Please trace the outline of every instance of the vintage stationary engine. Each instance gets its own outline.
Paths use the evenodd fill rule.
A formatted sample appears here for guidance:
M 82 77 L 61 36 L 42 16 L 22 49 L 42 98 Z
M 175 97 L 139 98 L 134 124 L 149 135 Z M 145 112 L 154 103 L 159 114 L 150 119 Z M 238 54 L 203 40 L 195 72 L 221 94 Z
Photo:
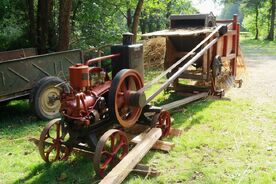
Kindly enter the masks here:
M 97 67 L 92 67 L 90 68 L 86 65 L 81 64 L 77 64 L 69 68 L 70 80 L 70 91 L 64 91 L 61 96 L 61 107 L 60 111 L 65 120 L 75 124 L 75 125 L 80 127 L 84 126 L 88 126 L 94 123 L 100 122 L 100 120 L 107 118 L 108 114 L 105 114 L 108 110 L 106 101 L 109 89 L 111 85 L 111 81 L 108 76 L 106 72 L 101 68 Z
M 104 177 L 128 152 L 128 139 L 125 133 L 125 129 L 131 127 L 140 122 L 150 126 L 161 127 L 164 136 L 168 134 L 170 126 L 170 117 L 167 111 L 161 111 L 161 108 L 154 108 L 147 103 L 145 94 L 141 90 L 143 87 L 143 80 L 142 49 L 142 44 L 131 44 L 113 45 L 111 55 L 90 59 L 84 64 L 77 64 L 69 67 L 70 80 L 68 85 L 59 84 L 64 87 L 60 95 L 61 109 L 60 107 L 61 118 L 55 119 L 49 122 L 41 132 L 39 144 L 39 151 L 43 160 L 47 162 L 52 162 L 60 160 L 67 160 L 68 158 L 75 149 L 83 151 L 87 153 L 93 154 L 93 164 L 97 175 Z M 92 66 L 97 62 L 100 62 L 105 59 L 112 59 L 112 81 L 104 68 Z M 144 114 L 151 112 L 152 116 L 149 118 Z

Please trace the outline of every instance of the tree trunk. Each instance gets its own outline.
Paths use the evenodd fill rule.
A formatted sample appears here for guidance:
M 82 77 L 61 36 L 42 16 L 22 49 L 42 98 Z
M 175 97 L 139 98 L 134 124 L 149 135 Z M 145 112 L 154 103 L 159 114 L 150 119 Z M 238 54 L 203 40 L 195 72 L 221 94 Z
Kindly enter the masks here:
M 70 49 L 69 48 L 70 28 L 70 15 L 72 4 L 72 0 L 60 0 L 59 3 L 59 32 L 58 51 L 62 51 Z
M 48 45 L 49 49 L 53 50 L 55 48 L 56 44 L 55 28 L 53 12 L 54 2 L 53 0 L 48 0 L 48 22 L 49 26 L 47 40 L 48 38 Z
M 142 34 L 146 33 L 146 12 L 141 12 L 141 15 L 140 26 Z
M 267 39 L 273 41 L 274 39 L 274 34 L 275 18 L 275 12 L 276 4 L 276 0 L 271 0 L 272 5 L 271 8 L 271 15 L 270 19 L 271 17 L 270 22 L 271 22 L 270 25 L 270 29 Z
M 28 11 L 27 10 L 28 14 L 29 28 L 28 34 L 29 40 L 32 46 L 35 46 L 36 44 L 36 31 L 35 22 L 34 5 L 34 0 L 26 0 L 26 3 Z
M 255 28 L 256 32 L 255 37 L 256 41 L 259 37 L 259 32 L 258 23 L 259 15 L 258 2 L 256 5 L 255 13 L 256 13 Z
M 138 27 L 139 21 L 139 17 L 142 10 L 142 5 L 143 7 L 144 0 L 139 0 L 136 7 L 134 15 L 132 29 L 132 33 L 134 34 L 133 41 L 135 43 L 136 43 L 137 37 Z
M 171 15 L 172 1 L 172 0 L 168 2 L 166 8 L 167 13 L 166 11 L 166 17 L 167 21 L 166 26 L 169 27 L 170 26 L 170 22 L 168 21 L 170 16 L 171 16 Z
M 131 9 L 129 8 L 128 7 L 127 14 L 127 26 L 130 32 L 131 28 L 132 18 L 131 12 Z
M 48 43 L 49 25 L 49 9 L 51 1 L 39 0 L 38 1 L 37 20 L 37 36 L 38 52 L 41 54 L 47 53 Z

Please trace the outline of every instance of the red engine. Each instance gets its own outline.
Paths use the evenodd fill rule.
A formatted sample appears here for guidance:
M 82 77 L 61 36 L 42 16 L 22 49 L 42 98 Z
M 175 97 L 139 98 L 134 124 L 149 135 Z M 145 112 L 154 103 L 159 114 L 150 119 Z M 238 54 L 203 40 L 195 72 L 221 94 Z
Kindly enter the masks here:
M 72 121 L 76 124 L 80 126 L 89 126 L 91 123 L 100 121 L 101 119 L 105 118 L 105 114 L 108 109 L 106 105 L 106 100 L 108 96 L 108 92 L 111 85 L 111 81 L 106 72 L 102 68 L 96 67 L 91 68 L 86 65 L 81 64 L 77 64 L 69 68 L 70 78 L 70 90 L 64 91 L 61 95 L 61 107 L 60 111 L 63 117 L 68 121 Z

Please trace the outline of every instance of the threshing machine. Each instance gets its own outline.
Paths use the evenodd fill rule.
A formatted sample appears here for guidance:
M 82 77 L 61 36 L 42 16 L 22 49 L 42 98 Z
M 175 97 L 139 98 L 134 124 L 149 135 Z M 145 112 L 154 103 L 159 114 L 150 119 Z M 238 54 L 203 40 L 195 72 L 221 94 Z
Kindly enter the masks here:
M 162 91 L 171 86 L 178 87 L 177 82 L 178 78 L 185 73 L 190 66 L 202 69 L 204 80 L 208 80 L 212 81 L 212 88 L 209 89 L 210 93 L 221 93 L 221 90 L 216 89 L 214 84 L 216 79 L 220 74 L 222 65 L 221 59 L 228 56 L 231 61 L 232 75 L 235 76 L 235 58 L 238 46 L 238 26 L 236 17 L 234 17 L 233 23 L 216 25 L 215 18 L 211 15 L 199 16 L 171 16 L 171 26 L 173 30 L 167 31 L 168 35 L 167 42 L 167 55 L 165 65 L 166 71 L 144 86 L 143 75 L 143 44 L 132 44 L 132 37 L 129 33 L 124 35 L 122 45 L 114 45 L 111 49 L 112 54 L 107 56 L 96 58 L 89 60 L 84 64 L 77 64 L 69 67 L 70 81 L 69 85 L 61 84 L 63 90 L 60 96 L 61 106 L 60 110 L 61 118 L 50 121 L 43 130 L 40 137 L 39 148 L 40 154 L 46 162 L 51 162 L 59 160 L 67 160 L 73 148 L 75 148 L 94 153 L 94 159 L 93 163 L 97 174 L 103 177 L 128 153 L 129 148 L 128 141 L 125 130 L 132 127 L 137 123 L 143 124 L 153 127 L 161 127 L 163 137 L 167 135 L 170 129 L 171 123 L 169 112 L 161 108 L 151 105 L 150 102 Z M 186 37 L 183 33 L 182 26 L 187 24 L 188 26 L 200 25 L 201 29 L 193 30 L 198 32 L 200 36 Z M 145 96 L 145 91 L 164 76 L 168 77 L 158 90 L 148 97 Z M 112 76 L 102 68 L 92 65 L 106 59 L 112 59 Z M 221 44 L 226 47 L 228 36 L 233 42 L 231 47 L 220 49 Z M 170 46 L 177 47 L 177 54 L 171 54 L 170 52 Z M 234 52 L 234 57 L 228 53 L 228 48 Z M 202 33 L 202 29 L 209 30 Z

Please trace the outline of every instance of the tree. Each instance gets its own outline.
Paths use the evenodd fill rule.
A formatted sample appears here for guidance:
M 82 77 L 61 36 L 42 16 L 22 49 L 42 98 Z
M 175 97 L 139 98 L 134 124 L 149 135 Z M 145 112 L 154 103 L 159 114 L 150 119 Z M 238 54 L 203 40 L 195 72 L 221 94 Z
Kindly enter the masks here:
M 274 31 L 275 23 L 275 12 L 276 4 L 276 0 L 271 0 L 271 11 L 270 22 L 270 26 L 269 33 L 267 39 L 273 41 L 274 39 L 274 33 L 275 29 Z
M 70 15 L 72 4 L 72 0 L 60 0 L 59 3 L 60 6 L 59 11 L 59 26 L 58 31 L 59 33 L 58 48 L 57 50 L 60 51 L 68 50 L 69 48 L 70 30 Z
M 42 0 L 38 0 L 37 20 L 37 44 L 38 50 L 40 54 L 47 53 L 47 52 L 49 45 L 48 46 L 49 38 L 49 23 L 51 18 L 50 17 L 52 9 L 52 0 L 46 0 L 48 1 Z
M 132 33 L 134 34 L 133 41 L 135 44 L 137 39 L 137 34 L 139 22 L 139 18 L 141 13 L 144 1 L 145 0 L 139 0 L 136 7 L 134 15 L 132 29 Z
M 29 25 L 28 36 L 28 38 L 30 42 L 32 45 L 36 45 L 36 39 L 37 39 L 35 31 L 36 29 L 35 21 L 34 4 L 34 0 L 26 0 L 27 10 L 27 17 Z

